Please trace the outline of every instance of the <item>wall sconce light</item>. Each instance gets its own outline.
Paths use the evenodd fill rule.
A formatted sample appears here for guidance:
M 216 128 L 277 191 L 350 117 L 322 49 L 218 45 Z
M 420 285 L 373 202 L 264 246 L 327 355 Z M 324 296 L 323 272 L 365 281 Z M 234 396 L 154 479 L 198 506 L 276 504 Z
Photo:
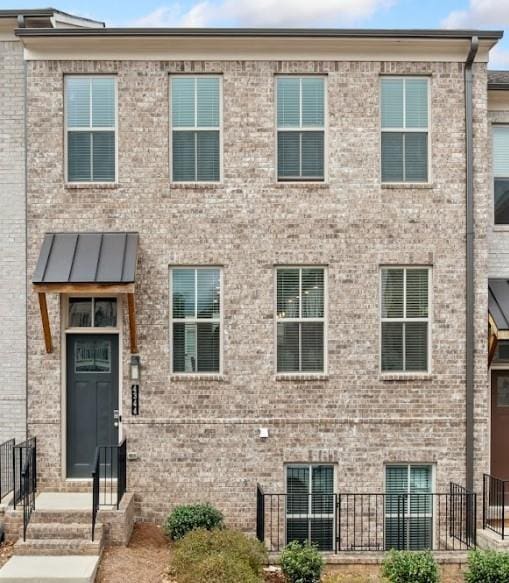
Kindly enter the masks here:
M 138 384 L 140 381 L 140 359 L 139 355 L 131 355 L 130 366 L 130 378 L 132 382 Z

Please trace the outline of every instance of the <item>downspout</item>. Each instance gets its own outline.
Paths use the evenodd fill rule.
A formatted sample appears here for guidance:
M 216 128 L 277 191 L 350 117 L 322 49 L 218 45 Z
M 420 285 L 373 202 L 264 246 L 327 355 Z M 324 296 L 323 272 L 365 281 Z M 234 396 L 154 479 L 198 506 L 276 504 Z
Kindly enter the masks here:
M 475 349 L 474 334 L 474 310 L 475 306 L 474 289 L 474 208 L 473 183 L 473 92 L 472 83 L 473 75 L 472 66 L 479 47 L 479 41 L 477 36 L 472 36 L 469 51 L 464 68 L 465 102 L 466 170 L 466 463 L 465 467 L 466 481 L 466 488 L 472 492 L 474 488 L 474 353 Z

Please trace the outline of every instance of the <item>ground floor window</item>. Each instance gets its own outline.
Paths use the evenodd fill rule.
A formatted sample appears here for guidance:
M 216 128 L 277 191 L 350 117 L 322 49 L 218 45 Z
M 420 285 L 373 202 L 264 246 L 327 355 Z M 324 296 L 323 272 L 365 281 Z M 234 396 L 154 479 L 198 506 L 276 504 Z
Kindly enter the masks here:
M 334 526 L 335 506 L 334 483 L 334 469 L 332 465 L 304 465 L 300 464 L 287 466 L 286 478 L 287 488 L 286 523 L 286 542 L 294 541 L 307 542 L 317 545 L 318 549 L 324 551 L 330 551 L 334 549 Z
M 432 484 L 433 478 L 432 465 L 421 465 L 404 464 L 386 466 L 385 536 L 385 545 L 387 549 L 393 548 L 415 550 L 432 548 L 433 528 L 433 505 Z

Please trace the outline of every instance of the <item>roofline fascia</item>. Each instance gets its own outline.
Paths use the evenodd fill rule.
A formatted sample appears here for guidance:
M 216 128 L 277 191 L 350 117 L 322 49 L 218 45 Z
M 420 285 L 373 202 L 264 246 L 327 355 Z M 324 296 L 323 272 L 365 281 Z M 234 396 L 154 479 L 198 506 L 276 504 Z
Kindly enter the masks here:
M 496 83 L 488 83 L 488 90 L 491 91 L 509 91 L 509 83 L 500 83 L 494 82 Z
M 59 15 L 101 25 L 105 28 L 105 22 L 96 20 L 78 15 L 68 13 L 57 9 L 49 8 L 43 8 L 39 9 L 0 9 L 0 19 L 15 18 L 21 15 L 22 16 L 30 18 L 39 17 L 46 17 L 50 18 Z M 33 29 L 36 30 L 47 30 L 45 29 Z

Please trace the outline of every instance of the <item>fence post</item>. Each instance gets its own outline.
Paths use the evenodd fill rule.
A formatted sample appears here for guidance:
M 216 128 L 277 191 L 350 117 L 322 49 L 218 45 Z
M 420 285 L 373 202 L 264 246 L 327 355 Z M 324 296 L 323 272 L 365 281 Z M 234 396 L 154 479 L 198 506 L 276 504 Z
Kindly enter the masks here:
M 265 540 L 265 503 L 263 490 L 259 484 L 257 484 L 257 506 L 256 510 L 257 514 L 257 521 L 256 532 L 258 540 L 263 543 Z
M 12 448 L 12 461 L 13 483 L 13 505 L 14 511 L 16 508 L 16 448 Z
M 501 504 L 502 510 L 502 540 L 506 539 L 505 538 L 505 486 L 506 482 L 502 480 L 502 506 Z

